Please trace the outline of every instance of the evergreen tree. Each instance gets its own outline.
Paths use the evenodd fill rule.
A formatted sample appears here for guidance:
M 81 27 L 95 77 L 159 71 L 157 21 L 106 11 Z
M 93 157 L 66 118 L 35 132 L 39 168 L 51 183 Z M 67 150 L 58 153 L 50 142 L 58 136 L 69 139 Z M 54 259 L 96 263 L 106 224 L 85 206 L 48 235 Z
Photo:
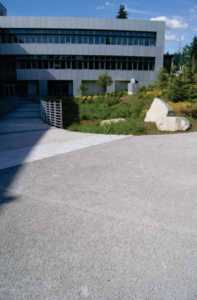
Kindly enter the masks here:
M 156 86 L 161 89 L 165 89 L 168 85 L 169 81 L 169 75 L 167 71 L 164 67 L 161 67 L 157 75 Z
M 168 100 L 172 101 L 173 102 L 180 102 L 189 101 L 191 98 L 191 92 L 190 85 L 186 82 L 185 82 L 183 78 L 183 74 L 179 74 L 179 75 L 173 78 L 170 83 L 168 88 L 167 95 Z
M 118 13 L 116 17 L 118 19 L 128 19 L 128 14 L 126 10 L 124 5 L 120 5 L 120 7 Z

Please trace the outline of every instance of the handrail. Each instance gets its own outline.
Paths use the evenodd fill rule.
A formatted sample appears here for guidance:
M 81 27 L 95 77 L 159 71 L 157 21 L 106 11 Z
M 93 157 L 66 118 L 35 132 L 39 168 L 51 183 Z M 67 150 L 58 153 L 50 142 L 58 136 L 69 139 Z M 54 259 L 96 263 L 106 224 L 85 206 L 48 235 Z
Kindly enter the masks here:
M 46 99 L 42 98 L 40 101 L 40 106 L 41 116 L 44 122 L 55 127 L 62 128 L 63 128 L 62 108 L 62 100 L 60 99 Z
M 12 110 L 12 109 L 17 108 L 20 104 L 20 97 L 16 96 L 9 96 L 1 98 L 0 99 L 0 117 L 1 117 Z

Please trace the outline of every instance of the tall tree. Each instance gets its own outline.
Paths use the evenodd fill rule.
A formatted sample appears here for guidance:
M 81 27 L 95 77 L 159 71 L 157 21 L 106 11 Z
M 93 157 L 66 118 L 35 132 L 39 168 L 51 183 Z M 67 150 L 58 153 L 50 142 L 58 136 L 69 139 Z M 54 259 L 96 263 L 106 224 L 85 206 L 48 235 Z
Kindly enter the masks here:
M 118 13 L 116 17 L 118 19 L 128 19 L 128 14 L 126 10 L 124 5 L 120 5 L 120 7 Z

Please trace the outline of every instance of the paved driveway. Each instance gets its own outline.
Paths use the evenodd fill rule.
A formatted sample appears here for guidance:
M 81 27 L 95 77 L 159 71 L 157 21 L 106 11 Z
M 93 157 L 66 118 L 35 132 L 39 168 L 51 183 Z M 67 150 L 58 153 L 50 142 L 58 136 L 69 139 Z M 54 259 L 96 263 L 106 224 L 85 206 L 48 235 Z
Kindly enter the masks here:
M 197 300 L 197 133 L 184 134 L 157 136 L 131 137 L 67 153 L 33 161 L 28 163 L 0 170 L 0 190 L 1 194 L 0 217 L 0 300 L 49 299 L 53 300 L 82 299 L 129 299 L 157 300 L 164 299 Z

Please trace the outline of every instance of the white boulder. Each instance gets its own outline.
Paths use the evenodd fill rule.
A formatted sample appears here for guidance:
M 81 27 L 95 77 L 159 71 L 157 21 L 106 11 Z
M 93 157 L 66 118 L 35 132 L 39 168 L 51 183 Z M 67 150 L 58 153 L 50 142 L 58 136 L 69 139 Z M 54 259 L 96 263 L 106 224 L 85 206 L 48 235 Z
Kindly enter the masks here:
M 157 119 L 163 119 L 167 117 L 170 112 L 173 112 L 173 110 L 170 106 L 160 99 L 156 98 L 155 98 L 150 108 L 147 113 L 144 121 L 147 122 L 156 122 Z
M 103 125 L 114 123 L 116 123 L 121 122 L 126 120 L 123 118 L 118 118 L 116 119 L 105 120 L 101 121 L 100 125 L 102 126 Z
M 179 131 L 185 131 L 190 128 L 190 122 L 187 118 L 183 117 L 168 117 L 164 118 L 161 118 L 156 120 L 156 124 L 158 129 L 162 131 L 170 131 L 174 132 Z

